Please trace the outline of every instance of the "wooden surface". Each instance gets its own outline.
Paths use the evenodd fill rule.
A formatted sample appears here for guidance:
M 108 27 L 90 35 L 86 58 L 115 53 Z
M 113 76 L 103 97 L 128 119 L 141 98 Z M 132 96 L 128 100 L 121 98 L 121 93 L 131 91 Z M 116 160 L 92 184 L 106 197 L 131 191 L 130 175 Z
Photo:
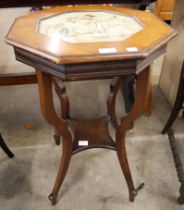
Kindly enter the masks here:
M 157 0 L 156 3 L 156 15 L 162 19 L 163 20 L 171 20 L 173 16 L 173 12 L 175 3 L 175 0 Z
M 25 50 L 58 64 L 75 63 L 94 61 L 117 60 L 125 59 L 130 60 L 139 59 L 143 59 L 147 57 L 154 51 L 161 48 L 170 39 L 177 33 L 167 25 L 161 21 L 156 17 L 153 14 L 137 10 L 127 9 L 119 7 L 105 6 L 77 6 L 69 7 L 58 7 L 47 10 L 42 11 L 38 13 L 25 16 L 16 20 L 10 31 L 6 37 L 6 42 L 17 47 Z M 141 22 L 144 26 L 143 30 L 135 34 L 127 39 L 120 41 L 109 42 L 105 42 L 79 43 L 74 44 L 66 42 L 60 39 L 52 38 L 37 32 L 38 23 L 41 18 L 47 18 L 51 16 L 62 12 L 73 11 L 80 11 L 80 10 L 84 11 L 107 10 L 111 12 L 115 12 L 133 15 Z M 115 53 L 99 53 L 99 48 L 115 48 L 117 52 Z M 129 52 L 128 47 L 136 48 L 137 50 Z M 20 28 L 24 28 L 24 30 L 20 30 Z M 145 36 L 147 38 L 145 41 Z

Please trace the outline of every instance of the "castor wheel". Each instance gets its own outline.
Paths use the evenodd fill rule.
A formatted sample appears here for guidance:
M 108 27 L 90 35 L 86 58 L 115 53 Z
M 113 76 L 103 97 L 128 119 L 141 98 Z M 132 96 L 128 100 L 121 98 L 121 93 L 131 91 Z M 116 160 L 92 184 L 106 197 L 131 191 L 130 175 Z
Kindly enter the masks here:
M 49 194 L 48 198 L 51 202 L 52 205 L 55 205 L 57 201 L 56 198 L 57 197 L 53 195 L 53 193 L 52 193 L 50 194 Z

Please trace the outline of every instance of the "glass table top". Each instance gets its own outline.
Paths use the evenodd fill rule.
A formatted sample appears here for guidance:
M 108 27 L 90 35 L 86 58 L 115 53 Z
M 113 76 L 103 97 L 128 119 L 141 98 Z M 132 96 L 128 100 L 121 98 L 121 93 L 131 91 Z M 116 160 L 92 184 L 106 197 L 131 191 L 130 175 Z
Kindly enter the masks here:
M 62 13 L 46 18 L 41 19 L 39 23 L 38 32 L 45 35 L 53 37 L 71 43 L 99 42 L 121 41 L 126 39 L 138 32 L 142 30 L 144 26 L 138 19 L 133 16 L 116 12 L 104 11 L 86 11 L 70 12 Z

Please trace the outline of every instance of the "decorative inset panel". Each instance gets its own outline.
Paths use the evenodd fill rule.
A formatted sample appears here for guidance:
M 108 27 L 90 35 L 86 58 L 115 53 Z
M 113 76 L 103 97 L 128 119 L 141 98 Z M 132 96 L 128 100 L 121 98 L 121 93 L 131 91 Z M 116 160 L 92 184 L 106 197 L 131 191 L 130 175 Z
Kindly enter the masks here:
M 128 38 L 134 34 L 140 31 L 144 28 L 143 24 L 134 17 L 130 15 L 112 12 L 104 11 L 87 11 L 83 12 L 71 12 L 63 13 L 40 20 L 39 29 L 38 27 L 38 32 L 67 42 L 74 43 L 96 42 L 100 42 L 119 41 L 124 40 Z

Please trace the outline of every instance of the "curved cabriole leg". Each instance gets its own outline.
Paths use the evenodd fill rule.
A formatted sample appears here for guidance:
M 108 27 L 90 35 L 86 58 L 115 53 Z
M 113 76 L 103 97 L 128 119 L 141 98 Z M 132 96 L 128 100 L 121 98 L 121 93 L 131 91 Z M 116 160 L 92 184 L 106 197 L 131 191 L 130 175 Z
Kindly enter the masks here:
M 171 113 L 169 118 L 167 122 L 162 131 L 162 134 L 165 134 L 172 125 L 176 118 L 179 112 L 182 107 L 184 100 L 184 61 L 182 67 L 182 68 L 180 76 L 180 79 L 178 87 L 177 94 L 174 106 Z
M 5 153 L 7 154 L 9 158 L 13 158 L 14 156 L 14 155 L 10 150 L 4 141 L 0 133 L 0 146 Z
M 70 132 L 69 132 L 67 128 L 68 124 L 67 124 L 66 120 L 59 118 L 56 113 L 53 102 L 52 85 L 52 81 L 51 76 L 41 71 L 37 70 L 37 76 L 39 89 L 40 103 L 42 113 L 45 119 L 51 124 L 55 127 L 59 135 L 63 137 L 63 151 L 61 159 L 61 161 L 58 172 L 54 187 L 51 194 L 49 196 L 49 200 L 50 198 L 52 205 L 56 204 L 57 196 L 62 183 L 66 174 L 70 160 L 71 156 L 72 146 L 72 136 Z
M 53 205 L 55 205 L 57 200 L 57 196 L 64 179 L 69 165 L 72 153 L 72 142 L 65 139 L 62 139 L 62 143 L 63 147 L 61 160 L 57 176 L 53 189 L 51 193 L 48 197 L 52 204 Z
M 149 85 L 150 73 L 150 67 L 147 67 L 147 68 L 138 74 L 136 82 L 136 89 L 135 102 L 131 110 L 127 115 L 122 117 L 121 119 L 121 123 L 118 127 L 116 134 L 117 153 L 122 170 L 126 180 L 129 191 L 129 201 L 133 201 L 138 192 L 144 185 L 145 184 L 141 184 L 136 190 L 134 186 L 127 158 L 125 143 L 125 139 L 126 133 L 128 130 L 132 128 L 132 125 L 135 119 L 136 120 L 144 111 L 147 97 L 148 93 L 147 89 Z
M 136 196 L 137 192 L 135 190 L 131 174 L 128 163 L 126 151 L 125 142 L 125 133 L 119 132 L 117 132 L 117 137 L 116 135 L 117 143 L 117 153 L 120 164 L 121 167 L 126 181 L 127 183 L 128 188 L 129 192 L 129 199 L 130 201 L 134 201 L 134 197 Z

